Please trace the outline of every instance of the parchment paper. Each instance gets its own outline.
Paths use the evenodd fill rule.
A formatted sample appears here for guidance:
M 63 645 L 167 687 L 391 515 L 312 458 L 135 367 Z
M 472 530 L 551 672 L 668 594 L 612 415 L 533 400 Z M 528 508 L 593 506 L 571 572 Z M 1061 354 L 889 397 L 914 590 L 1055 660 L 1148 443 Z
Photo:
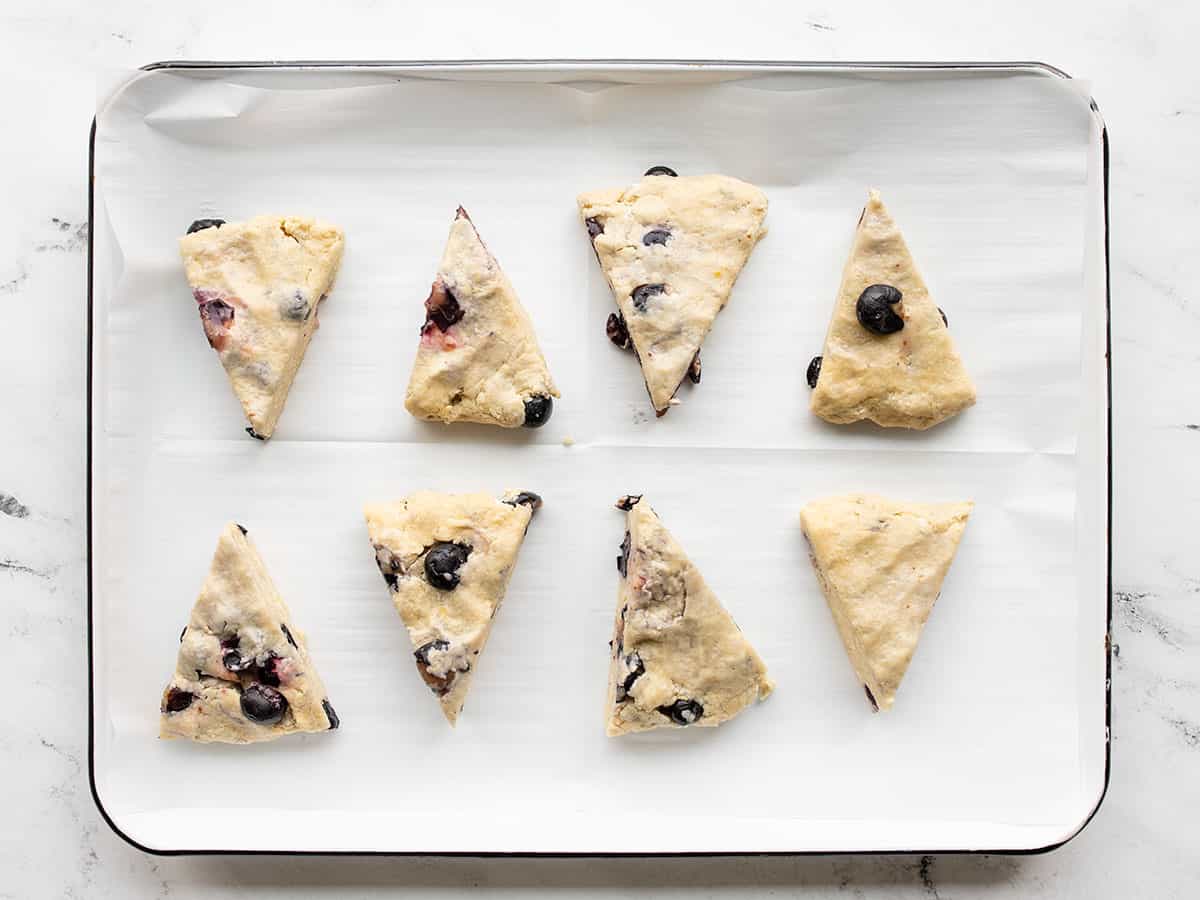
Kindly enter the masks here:
M 98 790 L 109 813 L 135 839 L 162 848 L 638 852 L 1035 846 L 1069 834 L 1092 808 L 1103 763 L 1104 512 L 1102 262 L 1097 253 L 1097 125 L 1079 86 L 1038 73 L 775 73 L 751 77 L 698 71 L 606 81 L 592 74 L 265 72 L 134 75 L 100 110 L 96 147 L 94 605 Z M 704 380 L 665 419 L 655 421 L 635 361 L 606 342 L 602 326 L 613 304 L 574 208 L 580 190 L 627 183 L 660 162 L 686 174 L 722 171 L 766 190 L 769 227 L 704 347 Z M 728 725 L 612 741 L 603 736 L 602 710 L 622 519 L 610 504 L 624 492 L 645 493 L 766 660 L 778 692 Z M 339 732 L 240 749 L 157 741 L 157 702 L 222 523 L 232 518 L 249 527 L 309 646 L 344 724 Z M 980 392 L 977 407 L 927 433 L 826 425 L 808 413 L 804 368 L 820 349 L 848 245 L 868 187 L 878 187 L 902 229 Z M 375 567 L 361 518 L 362 503 L 423 489 L 500 491 L 513 486 L 545 496 L 456 731 L 448 728 L 413 668 L 408 640 Z M 264 446 L 245 437 L 240 409 L 201 330 L 178 257 L 177 238 L 195 217 L 238 219 L 268 212 L 314 215 L 344 226 L 348 244 L 341 272 L 273 440 Z M 861 489 L 921 501 L 975 499 L 977 509 L 891 714 L 870 714 L 812 572 L 797 522 L 800 506 L 818 496 Z M 562 395 L 550 424 L 536 432 L 418 423 L 402 407 L 426 294 L 456 205 L 465 205 L 529 310 Z

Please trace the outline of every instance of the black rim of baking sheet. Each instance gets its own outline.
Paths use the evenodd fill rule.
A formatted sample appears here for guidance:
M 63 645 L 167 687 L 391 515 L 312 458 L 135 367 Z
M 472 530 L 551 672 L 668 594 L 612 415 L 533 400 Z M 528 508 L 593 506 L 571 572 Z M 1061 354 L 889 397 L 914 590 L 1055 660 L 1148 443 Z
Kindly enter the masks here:
M 1103 784 L 1094 806 L 1075 831 L 1061 840 L 1040 847 L 992 849 L 928 849 L 752 851 L 632 852 L 449 851 L 179 849 L 162 849 L 145 846 L 122 831 L 103 805 L 95 779 L 95 696 L 93 614 L 93 495 L 94 235 L 96 118 L 91 122 L 88 163 L 88 199 L 86 445 L 86 553 L 88 694 L 88 775 L 90 791 L 99 814 L 117 836 L 140 851 L 157 856 L 215 855 L 262 856 L 509 858 L 696 858 L 874 855 L 1037 855 L 1055 850 L 1077 837 L 1095 817 L 1107 794 L 1111 771 L 1112 475 L 1112 397 L 1109 178 L 1110 151 L 1107 126 L 1094 99 L 1089 106 L 1100 127 L 1104 283 L 1106 491 L 1105 751 Z M 744 71 L 797 70 L 822 71 L 901 70 L 954 71 L 958 70 L 1037 71 L 1057 78 L 1072 79 L 1065 71 L 1041 61 L 859 62 L 709 60 L 563 59 L 491 59 L 487 60 L 331 61 L 162 61 L 144 65 L 139 71 L 270 69 L 475 69 L 520 70 L 537 67 L 571 69 L 627 69 L 631 71 L 714 70 Z

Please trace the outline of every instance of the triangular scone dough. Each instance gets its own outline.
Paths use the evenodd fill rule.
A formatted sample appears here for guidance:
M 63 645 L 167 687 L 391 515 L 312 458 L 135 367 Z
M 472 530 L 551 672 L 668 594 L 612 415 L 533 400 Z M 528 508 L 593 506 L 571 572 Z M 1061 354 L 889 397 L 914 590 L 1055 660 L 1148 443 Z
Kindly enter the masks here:
M 765 235 L 766 196 L 757 187 L 724 175 L 684 176 L 648 175 L 631 187 L 588 192 L 578 196 L 578 205 L 620 313 L 611 322 L 610 339 L 625 344 L 625 333 L 639 359 L 650 398 L 658 415 L 665 414 L 685 376 L 699 381 L 699 351 L 718 313 L 727 303 L 736 280 L 759 239 Z
M 558 393 L 540 349 L 531 321 L 506 275 L 482 241 L 464 208 L 458 208 L 429 298 L 425 301 L 426 317 L 404 404 L 409 412 L 418 418 L 446 422 L 468 421 L 513 428 L 523 426 L 537 427 L 546 422 Z
M 327 731 L 340 724 L 307 650 L 304 633 L 297 628 L 255 548 L 242 527 L 229 522 L 221 534 L 210 570 L 181 637 L 176 670 L 162 697 L 160 735 L 165 738 L 188 738 L 203 742 L 247 743 L 270 740 L 292 733 Z
M 202 227 L 180 239 L 181 254 L 208 342 L 217 352 L 250 424 L 246 431 L 258 439 L 271 437 L 318 321 L 317 307 L 331 289 L 343 253 L 344 237 L 340 228 L 308 218 L 262 216 L 240 223 L 203 220 L 192 225 Z
M 392 593 L 393 601 L 410 635 L 419 674 L 437 698 L 447 720 L 453 725 L 463 706 L 479 656 L 486 643 L 505 593 L 532 515 L 542 501 L 532 492 L 508 493 L 500 500 L 486 494 L 450 494 L 419 492 L 394 502 L 367 505 L 365 513 L 369 536 L 379 568 Z
M 872 704 L 879 709 L 889 709 L 918 643 L 922 629 L 938 597 L 974 504 L 970 502 L 931 504 L 897 502 L 873 495 L 850 495 L 817 500 L 805 506 L 800 515 L 802 529 L 810 545 L 814 567 L 853 666 Z
M 956 351 L 944 317 L 931 298 L 901 234 L 876 191 L 872 190 L 856 231 L 825 342 L 818 379 L 811 397 L 811 411 L 831 423 L 842 424 L 868 419 L 882 426 L 926 429 L 955 415 L 975 403 L 976 391 Z M 866 287 L 887 284 L 899 290 L 903 298 L 891 308 L 904 322 L 902 330 L 879 335 L 860 324 L 855 308 Z
M 618 502 L 618 508 L 627 510 L 627 529 L 617 564 L 620 579 L 613 638 L 606 710 L 606 731 L 610 737 L 665 726 L 716 726 L 732 718 L 755 701 L 765 699 L 773 690 L 765 665 L 679 545 L 646 502 L 639 497 L 627 497 Z

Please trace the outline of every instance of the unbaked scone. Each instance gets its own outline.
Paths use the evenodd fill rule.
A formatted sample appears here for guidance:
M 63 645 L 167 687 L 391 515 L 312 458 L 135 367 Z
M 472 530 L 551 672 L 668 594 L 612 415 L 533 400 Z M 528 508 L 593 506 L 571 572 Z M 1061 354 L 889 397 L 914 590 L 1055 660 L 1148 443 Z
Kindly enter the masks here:
M 246 531 L 240 526 L 229 522 L 221 534 L 208 575 L 182 634 L 175 673 L 162 695 L 160 733 L 162 738 L 188 738 L 201 742 L 251 743 L 270 740 L 296 732 L 317 732 L 336 729 L 340 723 L 307 650 L 304 633 L 297 628 Z
M 613 636 L 606 708 L 606 730 L 609 737 L 667 726 L 716 726 L 730 719 L 756 701 L 765 699 L 774 689 L 763 662 L 677 542 L 642 497 L 630 496 L 618 500 L 618 508 L 626 511 L 626 531 L 617 562 L 620 578 Z
M 953 559 L 974 504 L 969 502 L 931 504 L 897 502 L 873 495 L 853 494 L 814 501 L 803 508 L 800 515 L 801 526 L 808 541 L 814 567 L 851 662 L 873 708 L 889 710 Z
M 503 270 L 482 241 L 466 211 L 459 206 L 429 297 L 425 302 L 426 318 L 406 394 L 405 409 L 418 418 L 449 423 L 466 421 L 508 427 L 541 427 L 552 414 L 553 399 L 560 396 L 545 362 L 530 319 Z
M 368 532 L 377 563 L 411 639 L 418 673 L 436 697 L 447 720 L 453 726 L 465 702 L 479 656 L 486 643 L 505 593 L 531 518 L 542 500 L 532 492 L 510 492 L 500 499 L 484 494 L 448 494 L 423 491 L 394 502 L 366 505 L 365 512 Z
M 344 244 L 343 232 L 335 226 L 302 217 L 260 216 L 245 222 L 228 222 L 218 219 L 196 220 L 180 240 L 181 255 L 208 342 L 217 353 L 250 424 L 246 431 L 253 437 L 264 440 L 271 437 L 318 321 L 318 305 L 329 294 L 341 260 Z
M 700 383 L 700 349 L 717 315 L 728 301 L 735 282 L 759 239 L 765 235 L 766 195 L 755 186 L 725 175 L 677 176 L 667 167 L 654 167 L 634 186 L 582 193 L 576 200 L 600 265 L 613 293 L 619 311 L 609 316 L 607 334 L 622 349 L 632 348 L 639 360 L 652 404 L 658 416 L 665 415 L 685 377 Z
M 842 424 L 868 419 L 881 426 L 926 429 L 955 415 L 975 403 L 976 391 L 955 348 L 944 313 L 933 302 L 901 234 L 876 191 L 872 190 L 858 224 L 850 254 L 845 267 L 822 355 L 811 360 L 808 370 L 812 412 L 831 423 Z

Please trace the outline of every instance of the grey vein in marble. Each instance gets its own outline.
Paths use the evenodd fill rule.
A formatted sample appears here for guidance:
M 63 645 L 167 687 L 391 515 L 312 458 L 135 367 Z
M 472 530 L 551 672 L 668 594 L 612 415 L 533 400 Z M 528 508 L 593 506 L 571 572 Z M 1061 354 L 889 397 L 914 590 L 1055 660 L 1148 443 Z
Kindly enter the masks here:
M 1179 732 L 1190 747 L 1200 747 L 1200 725 L 1181 718 L 1165 718 L 1164 720 L 1177 731 Z
M 930 855 L 925 855 L 920 858 L 918 866 L 918 876 L 927 895 L 940 900 L 940 895 L 931 873 L 932 868 L 934 861 L 934 857 Z
M 50 221 L 52 225 L 61 235 L 55 240 L 39 242 L 34 246 L 37 252 L 57 251 L 62 252 L 78 252 L 84 250 L 87 246 L 90 225 L 86 222 L 76 225 L 53 216 Z
M 1145 601 L 1157 599 L 1156 595 L 1149 592 L 1115 591 L 1113 595 L 1116 604 L 1115 608 L 1120 619 L 1127 628 L 1136 633 L 1141 633 L 1148 627 L 1166 644 L 1176 649 L 1182 649 L 1181 636 L 1177 629 L 1148 607 Z
M 0 571 L 7 571 L 17 574 L 27 574 L 38 578 L 45 579 L 51 577 L 51 572 L 34 568 L 11 559 L 4 559 L 0 561 Z
M 9 294 L 17 292 L 21 287 L 29 278 L 29 273 L 22 264 L 18 262 L 18 274 L 14 277 L 0 283 L 0 294 Z
M 28 507 L 19 502 L 15 496 L 0 492 L 0 514 L 16 518 L 26 518 L 30 515 Z
M 1180 311 L 1194 315 L 1195 311 L 1186 297 L 1182 295 L 1174 284 L 1151 275 L 1128 263 L 1125 268 L 1132 275 L 1162 297 L 1171 301 Z

